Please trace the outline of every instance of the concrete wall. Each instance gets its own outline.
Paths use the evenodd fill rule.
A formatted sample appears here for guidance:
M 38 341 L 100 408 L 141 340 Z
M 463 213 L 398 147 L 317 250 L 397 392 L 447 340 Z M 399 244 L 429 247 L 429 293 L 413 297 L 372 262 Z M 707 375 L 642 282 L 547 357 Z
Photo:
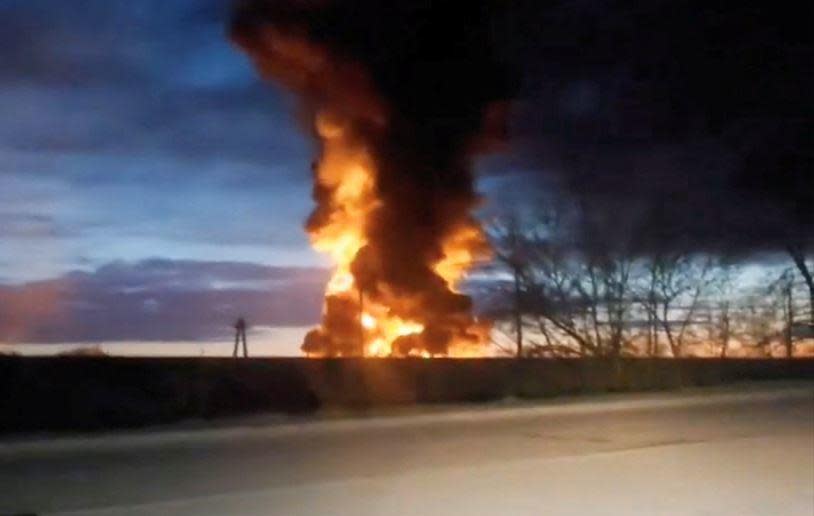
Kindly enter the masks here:
M 146 425 L 200 417 L 206 418 L 263 411 L 308 413 L 327 406 L 363 407 L 387 404 L 477 402 L 512 396 L 530 398 L 592 392 L 666 389 L 684 386 L 709 385 L 746 380 L 814 378 L 814 360 L 629 359 L 613 362 L 601 360 L 513 359 L 456 360 L 450 359 L 251 359 L 247 360 L 84 357 L 33 358 L 0 356 L 0 432 L 43 430 L 85 430 Z

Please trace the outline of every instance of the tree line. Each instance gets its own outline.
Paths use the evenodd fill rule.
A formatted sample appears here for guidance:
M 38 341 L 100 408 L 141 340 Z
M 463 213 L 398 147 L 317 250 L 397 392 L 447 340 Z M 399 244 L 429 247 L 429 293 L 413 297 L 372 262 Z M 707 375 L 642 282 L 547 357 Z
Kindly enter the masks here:
M 672 248 L 633 252 L 576 237 L 563 210 L 553 209 L 524 216 L 512 215 L 492 219 L 488 229 L 496 254 L 490 272 L 494 279 L 487 310 L 496 321 L 495 344 L 507 354 L 521 356 L 582 357 L 612 357 L 631 356 L 664 357 L 799 356 L 814 353 L 814 289 L 812 259 L 802 246 L 790 245 L 783 255 L 774 254 L 768 266 L 755 266 L 743 260 L 709 253 Z

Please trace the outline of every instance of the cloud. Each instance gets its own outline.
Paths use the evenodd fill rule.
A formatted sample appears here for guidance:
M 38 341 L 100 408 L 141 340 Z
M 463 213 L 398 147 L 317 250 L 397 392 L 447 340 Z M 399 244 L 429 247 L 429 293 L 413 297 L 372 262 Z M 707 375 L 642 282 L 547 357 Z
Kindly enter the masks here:
M 89 272 L 75 271 L 53 279 L 16 285 L 0 285 L 0 342 L 94 342 L 129 340 L 202 340 L 229 337 L 233 320 L 242 315 L 254 326 L 295 326 L 311 324 L 318 320 L 328 271 L 320 268 L 294 267 L 274 267 L 250 263 L 153 259 L 136 262 L 112 262 Z
M 524 85 L 516 106 L 513 130 L 516 154 L 511 166 L 537 178 L 571 200 L 582 216 L 582 231 L 586 241 L 600 241 L 640 249 L 681 246 L 697 250 L 750 253 L 783 248 L 789 241 L 808 240 L 814 247 L 814 181 L 811 152 L 814 76 L 809 72 L 812 41 L 807 12 L 783 3 L 745 4 L 723 8 L 710 3 L 661 0 L 632 7 L 610 2 L 563 2 L 543 9 L 536 2 L 522 3 L 509 15 L 511 30 L 506 36 L 508 53 L 523 67 Z
M 232 47 L 224 34 L 230 3 L 217 0 L 114 2 L 103 0 L 84 0 L 81 9 L 58 0 L 35 2 L 10 0 L 0 3 L 0 29 L 5 44 L 0 47 L 0 112 L 5 113 L 0 127 L 0 279 L 17 282 L 54 276 L 77 266 L 80 258 L 93 265 L 120 258 L 136 260 L 155 255 L 213 260 L 244 260 L 268 263 L 319 263 L 300 227 L 309 209 L 310 143 L 293 126 L 297 124 L 285 98 L 257 78 L 243 54 Z
M 234 49 L 223 35 L 228 6 L 218 1 L 168 3 L 149 0 L 137 3 L 91 0 L 78 10 L 62 2 L 11 2 L 5 5 L 0 27 L 5 37 L 0 57 L 5 64 L 0 72 L 0 108 L 14 123 L 0 124 L 0 133 L 5 148 L 42 152 L 103 152 L 129 155 L 144 154 L 167 154 L 197 159 L 214 158 L 256 163 L 287 162 L 308 154 L 308 142 L 289 127 L 294 123 L 284 99 L 257 79 L 245 57 Z
M 45 238 L 49 239 L 70 237 L 75 233 L 72 229 L 60 226 L 52 216 L 34 213 L 4 213 L 0 212 L 0 220 L 2 220 L 2 224 L 0 224 L 0 239 L 36 239 Z

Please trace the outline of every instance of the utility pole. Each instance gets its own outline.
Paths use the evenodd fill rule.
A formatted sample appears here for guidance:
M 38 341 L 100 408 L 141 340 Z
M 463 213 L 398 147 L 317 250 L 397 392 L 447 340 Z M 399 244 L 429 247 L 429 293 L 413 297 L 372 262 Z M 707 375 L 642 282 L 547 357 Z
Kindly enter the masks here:
M 358 288 L 359 304 L 359 313 L 358 317 L 359 331 L 359 340 L 360 352 L 361 356 L 365 356 L 365 338 L 364 315 L 364 295 L 361 287 Z
M 793 340 L 794 313 L 793 294 L 793 279 L 790 274 L 783 286 L 783 293 L 785 305 L 786 319 L 786 324 L 784 336 L 787 358 L 792 358 L 793 356 L 794 345 Z
M 509 247 L 509 263 L 513 274 L 514 286 L 514 317 L 515 321 L 516 357 L 521 359 L 523 355 L 523 334 L 521 274 L 522 270 L 520 233 L 519 224 L 516 218 L 512 217 L 509 221 L 508 229 Z
M 515 306 L 516 343 L 516 354 L 518 358 L 522 358 L 523 348 L 523 327 L 521 302 L 522 295 L 520 281 L 520 275 L 519 266 L 516 265 L 514 272 L 514 284 Z
M 247 342 L 246 335 L 246 331 L 247 325 L 243 317 L 239 317 L 234 326 L 235 330 L 236 330 L 234 347 L 233 352 L 233 357 L 238 358 L 239 345 L 242 340 L 243 350 L 243 357 L 248 358 Z

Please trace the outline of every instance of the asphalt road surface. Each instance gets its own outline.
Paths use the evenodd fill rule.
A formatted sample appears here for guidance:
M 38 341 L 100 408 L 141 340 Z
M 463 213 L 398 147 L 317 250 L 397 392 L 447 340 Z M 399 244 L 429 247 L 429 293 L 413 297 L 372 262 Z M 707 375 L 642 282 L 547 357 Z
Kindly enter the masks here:
M 814 515 L 814 388 L 810 385 L 748 393 L 636 396 L 555 406 L 481 409 L 423 415 L 266 426 L 119 434 L 100 437 L 8 442 L 0 444 L 0 514 L 185 515 L 486 515 Z

